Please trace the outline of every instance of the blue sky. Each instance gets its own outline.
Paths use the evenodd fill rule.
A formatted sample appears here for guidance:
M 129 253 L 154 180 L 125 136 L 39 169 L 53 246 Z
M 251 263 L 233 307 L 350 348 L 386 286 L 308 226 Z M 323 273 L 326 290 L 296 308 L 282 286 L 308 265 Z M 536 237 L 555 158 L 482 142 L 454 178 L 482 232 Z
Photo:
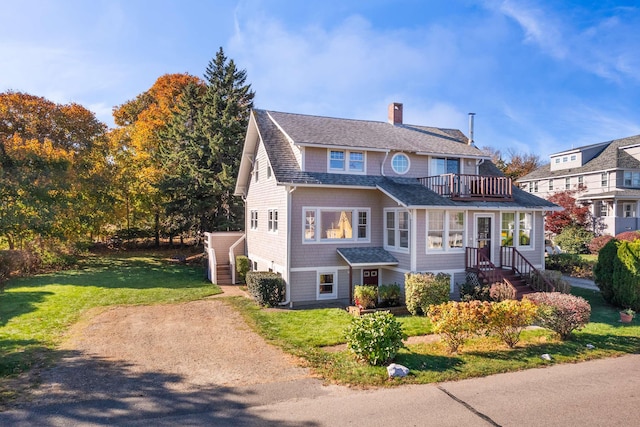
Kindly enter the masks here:
M 148 89 L 160 75 L 184 71 L 200 77 L 220 46 L 246 72 L 256 94 L 255 106 L 259 108 L 318 115 L 385 121 L 388 103 L 403 102 L 405 123 L 458 128 L 468 133 L 468 112 L 476 112 L 475 137 L 477 145 L 543 156 L 576 146 L 640 134 L 640 1 L 576 1 L 372 0 L 274 1 L 174 0 L 0 0 L 0 90 L 23 91 L 62 103 L 77 102 L 94 111 L 99 119 L 112 126 L 111 109 Z

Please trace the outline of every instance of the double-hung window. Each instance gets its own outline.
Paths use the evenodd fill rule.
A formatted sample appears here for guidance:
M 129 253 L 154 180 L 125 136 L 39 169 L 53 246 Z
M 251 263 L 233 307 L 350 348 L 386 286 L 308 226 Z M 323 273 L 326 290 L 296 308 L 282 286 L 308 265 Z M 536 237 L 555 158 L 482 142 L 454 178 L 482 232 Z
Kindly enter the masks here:
M 277 232 L 278 228 L 278 211 L 274 209 L 270 209 L 269 211 L 268 209 L 268 231 L 271 232 Z
M 333 299 L 337 298 L 337 282 L 338 276 L 337 271 L 322 271 L 318 272 L 317 293 L 317 299 Z
M 624 203 L 623 206 L 623 217 L 626 218 L 633 218 L 636 216 L 635 207 L 635 203 Z
M 568 177 L 566 178 L 565 179 L 565 189 L 568 190 L 571 188 L 571 181 L 569 177 Z
M 409 247 L 409 212 L 401 209 L 385 209 L 385 219 L 384 223 L 385 227 L 385 247 L 394 250 L 407 251 Z
M 328 168 L 329 172 L 361 173 L 365 173 L 365 155 L 364 151 L 338 150 L 329 150 L 328 159 Z
M 427 212 L 427 251 L 449 250 L 456 249 L 462 249 L 464 245 L 464 232 L 465 216 L 463 211 L 441 211 L 431 210 Z
M 554 189 L 554 180 L 550 178 L 548 182 L 548 189 L 549 191 L 553 191 Z
M 605 172 L 601 173 L 601 187 L 607 187 L 608 183 L 608 179 L 607 174 L 608 173 Z
M 636 172 L 626 171 L 624 173 L 624 186 L 627 187 L 636 188 L 640 188 L 640 172 Z
M 251 210 L 250 213 L 250 227 L 252 230 L 256 230 L 258 227 L 258 211 L 256 210 Z
M 303 210 L 303 241 L 306 243 L 348 241 L 357 242 L 369 242 L 370 238 L 370 208 L 309 208 L 305 207 Z
M 514 246 L 528 248 L 533 246 L 533 212 L 503 212 L 501 216 L 501 246 Z M 514 237 L 517 236 L 517 237 L 514 243 Z

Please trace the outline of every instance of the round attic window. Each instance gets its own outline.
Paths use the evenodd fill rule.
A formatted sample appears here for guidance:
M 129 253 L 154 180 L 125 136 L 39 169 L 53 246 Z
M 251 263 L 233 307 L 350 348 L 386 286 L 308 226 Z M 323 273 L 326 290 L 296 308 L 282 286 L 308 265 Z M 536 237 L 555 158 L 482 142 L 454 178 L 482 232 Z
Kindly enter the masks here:
M 407 155 L 403 153 L 397 153 L 392 157 L 391 164 L 392 168 L 395 173 L 402 175 L 408 172 L 410 167 L 410 163 L 409 159 Z

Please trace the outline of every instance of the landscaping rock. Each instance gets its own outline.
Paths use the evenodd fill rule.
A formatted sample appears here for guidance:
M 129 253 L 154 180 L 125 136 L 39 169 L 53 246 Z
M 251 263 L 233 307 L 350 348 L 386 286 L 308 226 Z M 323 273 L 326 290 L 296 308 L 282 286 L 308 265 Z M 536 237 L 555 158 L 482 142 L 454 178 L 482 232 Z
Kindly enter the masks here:
M 550 361 L 552 360 L 551 356 L 548 354 L 542 354 L 541 357 L 543 360 Z
M 403 365 L 392 363 L 387 367 L 387 371 L 389 376 L 389 378 L 400 377 L 404 377 L 408 375 L 409 373 L 409 369 Z

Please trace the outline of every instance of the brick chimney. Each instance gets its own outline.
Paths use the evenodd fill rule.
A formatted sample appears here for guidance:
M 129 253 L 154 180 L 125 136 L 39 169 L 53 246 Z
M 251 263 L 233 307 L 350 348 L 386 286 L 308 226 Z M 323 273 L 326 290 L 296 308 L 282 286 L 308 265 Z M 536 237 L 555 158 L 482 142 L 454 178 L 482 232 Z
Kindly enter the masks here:
M 393 103 L 389 104 L 388 111 L 388 122 L 394 125 L 399 125 L 403 124 L 403 103 Z

